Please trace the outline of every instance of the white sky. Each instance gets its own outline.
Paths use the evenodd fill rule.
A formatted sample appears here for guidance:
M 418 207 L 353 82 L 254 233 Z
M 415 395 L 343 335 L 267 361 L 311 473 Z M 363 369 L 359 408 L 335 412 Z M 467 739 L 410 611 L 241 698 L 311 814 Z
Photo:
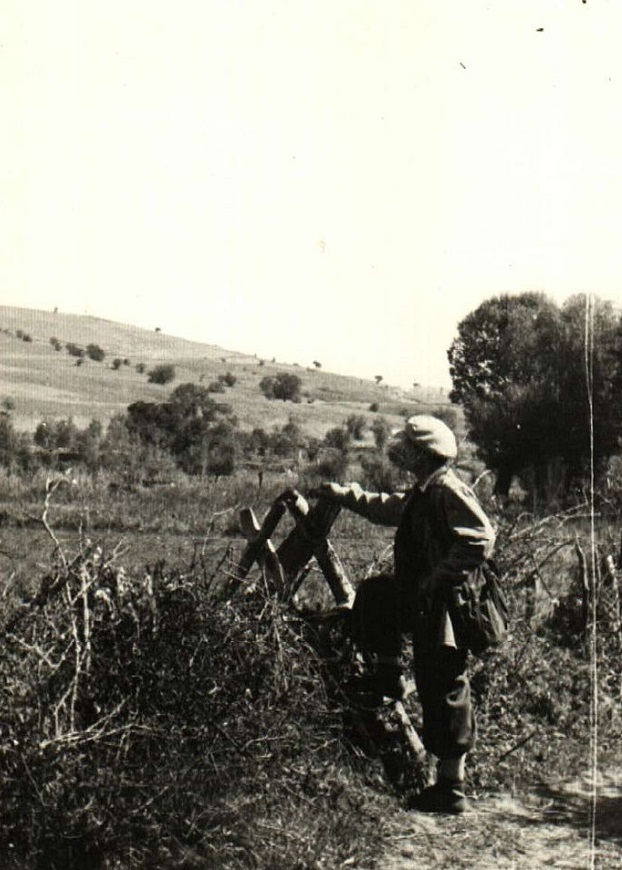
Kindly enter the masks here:
M 446 353 L 460 319 L 491 294 L 540 288 L 560 301 L 572 292 L 591 291 L 622 305 L 622 3 L 618 0 L 164 0 L 3 0 L 0 10 L 0 115 L 3 125 L 0 170 L 0 301 L 4 304 L 95 314 L 302 365 L 320 360 L 324 368 L 399 383 L 449 384 Z

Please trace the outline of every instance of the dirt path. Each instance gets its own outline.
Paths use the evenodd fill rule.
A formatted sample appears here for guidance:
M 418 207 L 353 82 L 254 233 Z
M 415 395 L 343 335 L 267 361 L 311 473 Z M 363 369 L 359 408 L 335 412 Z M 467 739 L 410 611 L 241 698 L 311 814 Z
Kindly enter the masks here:
M 586 868 L 622 868 L 622 768 L 602 775 L 598 790 L 595 851 L 590 848 L 590 786 L 586 780 L 550 785 L 530 795 L 521 794 L 483 798 L 470 801 L 472 810 L 459 817 L 429 816 L 400 812 L 395 820 L 395 828 L 381 870 L 405 870 L 438 868 L 487 870 L 491 868 Z

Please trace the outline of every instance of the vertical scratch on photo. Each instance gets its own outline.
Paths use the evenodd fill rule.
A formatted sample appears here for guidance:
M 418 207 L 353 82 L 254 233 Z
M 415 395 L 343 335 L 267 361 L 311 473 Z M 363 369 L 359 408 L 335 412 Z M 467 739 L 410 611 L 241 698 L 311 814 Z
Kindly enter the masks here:
M 588 637 L 590 652 L 590 680 L 591 686 L 590 709 L 590 739 L 589 748 L 590 782 L 589 834 L 590 869 L 595 867 L 596 847 L 596 830 L 598 767 L 598 661 L 596 608 L 597 594 L 597 577 L 594 493 L 595 487 L 594 434 L 593 383 L 594 327 L 594 298 L 592 294 L 586 294 L 585 307 L 585 336 L 584 351 L 590 451 L 590 476 L 589 497 L 590 519 L 590 570 L 591 616 Z

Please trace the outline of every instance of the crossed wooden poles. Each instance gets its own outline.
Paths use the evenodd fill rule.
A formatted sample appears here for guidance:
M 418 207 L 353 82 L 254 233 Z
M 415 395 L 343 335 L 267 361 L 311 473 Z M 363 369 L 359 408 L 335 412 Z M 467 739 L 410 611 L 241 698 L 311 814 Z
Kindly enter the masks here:
M 348 610 L 352 608 L 355 593 L 338 556 L 327 536 L 341 509 L 334 501 L 320 497 L 312 508 L 304 497 L 293 488 L 282 493 L 274 502 L 260 525 L 252 508 L 244 508 L 239 514 L 241 530 L 248 542 L 239 562 L 236 574 L 238 583 L 246 577 L 254 563 L 258 563 L 271 587 L 282 601 L 290 601 L 305 578 L 307 566 L 314 557 L 330 588 L 337 608 Z M 401 701 L 392 701 L 393 707 L 403 735 L 415 757 L 421 761 L 425 755 L 425 749 Z M 295 521 L 295 527 L 276 549 L 270 538 L 287 510 Z
M 245 508 L 240 513 L 240 523 L 242 531 L 248 542 L 238 565 L 237 575 L 242 580 L 256 561 L 263 569 L 269 582 L 282 600 L 290 600 L 300 584 L 300 575 L 314 556 L 323 573 L 338 607 L 350 609 L 354 600 L 354 590 L 332 545 L 326 537 L 340 510 L 340 506 L 325 498 L 319 498 L 311 508 L 305 498 L 295 490 L 287 490 L 276 499 L 260 525 L 252 508 Z M 270 538 L 287 509 L 297 524 L 276 550 Z

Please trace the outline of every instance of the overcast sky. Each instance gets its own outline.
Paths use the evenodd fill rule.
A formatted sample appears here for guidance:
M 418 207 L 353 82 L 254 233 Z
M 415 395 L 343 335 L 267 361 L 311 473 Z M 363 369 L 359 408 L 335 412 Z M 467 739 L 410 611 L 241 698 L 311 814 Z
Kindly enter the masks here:
M 130 0 L 3 0 L 0 10 L 0 111 L 3 127 L 0 173 L 0 300 L 5 304 L 94 314 L 305 366 L 318 359 L 324 368 L 399 383 L 449 384 L 446 353 L 460 319 L 491 294 L 539 288 L 560 301 L 574 292 L 591 291 L 622 305 L 622 3 L 618 0 Z

